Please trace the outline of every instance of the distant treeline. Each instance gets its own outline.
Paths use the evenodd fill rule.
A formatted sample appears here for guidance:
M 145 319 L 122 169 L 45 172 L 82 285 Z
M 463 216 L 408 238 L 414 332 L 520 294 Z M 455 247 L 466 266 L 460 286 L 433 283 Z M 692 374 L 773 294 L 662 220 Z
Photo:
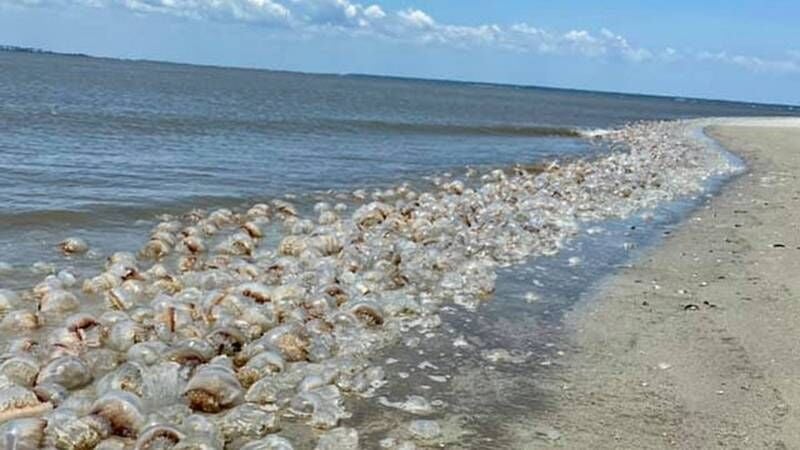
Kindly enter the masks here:
M 87 57 L 88 55 L 80 53 L 65 53 L 50 51 L 48 50 L 30 47 L 25 47 L 9 45 L 0 45 L 0 51 L 9 52 L 23 53 L 44 54 Z

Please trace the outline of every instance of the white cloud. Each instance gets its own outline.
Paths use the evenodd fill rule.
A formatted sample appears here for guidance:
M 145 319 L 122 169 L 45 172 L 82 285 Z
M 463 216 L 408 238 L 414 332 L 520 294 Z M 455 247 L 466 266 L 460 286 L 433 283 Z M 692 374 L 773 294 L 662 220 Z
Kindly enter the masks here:
M 741 67 L 753 72 L 793 73 L 800 73 L 800 56 L 794 51 L 787 51 L 787 55 L 786 59 L 767 59 L 754 56 L 738 55 L 730 55 L 725 51 L 713 53 L 706 51 L 701 51 L 696 54 L 696 58 L 701 61 L 708 61 L 729 64 Z
M 372 20 L 378 20 L 383 18 L 387 15 L 380 6 L 376 5 L 371 5 L 364 9 L 364 15 L 368 18 Z
M 434 20 L 429 15 L 422 11 L 417 9 L 411 9 L 398 12 L 398 17 L 408 25 L 414 28 L 425 29 L 433 29 L 436 25 Z
M 291 29 L 304 33 L 335 33 L 376 38 L 405 43 L 432 44 L 464 49 L 485 48 L 526 53 L 561 55 L 578 55 L 589 58 L 619 59 L 634 63 L 658 62 L 670 64 L 688 60 L 707 61 L 732 65 L 754 72 L 800 73 L 800 50 L 787 51 L 785 59 L 767 59 L 754 56 L 730 55 L 724 52 L 682 51 L 667 47 L 662 50 L 652 50 L 632 44 L 623 36 L 604 28 L 597 32 L 579 29 L 558 33 L 542 29 L 526 23 L 519 23 L 507 26 L 488 24 L 468 26 L 439 22 L 423 10 L 414 8 L 396 11 L 387 11 L 377 4 L 366 4 L 348 0 L 0 0 L 0 6 L 41 7 L 63 7 L 78 6 L 119 8 L 145 14 L 165 14 L 201 20 L 224 22 L 243 22 L 260 26 Z

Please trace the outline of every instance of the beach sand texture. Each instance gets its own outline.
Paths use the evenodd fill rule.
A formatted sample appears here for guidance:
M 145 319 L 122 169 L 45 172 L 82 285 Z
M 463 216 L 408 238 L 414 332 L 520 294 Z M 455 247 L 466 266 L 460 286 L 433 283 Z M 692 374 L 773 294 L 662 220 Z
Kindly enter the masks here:
M 564 448 L 620 449 L 669 448 L 692 449 L 727 448 L 752 449 L 760 448 L 787 449 L 800 448 L 800 120 L 737 120 L 707 128 L 707 133 L 746 161 L 749 169 L 691 215 L 682 226 L 601 287 L 597 296 L 581 305 L 565 319 L 574 333 L 575 352 L 562 373 L 546 384 L 553 401 L 529 422 L 537 431 L 523 448 L 559 447 Z

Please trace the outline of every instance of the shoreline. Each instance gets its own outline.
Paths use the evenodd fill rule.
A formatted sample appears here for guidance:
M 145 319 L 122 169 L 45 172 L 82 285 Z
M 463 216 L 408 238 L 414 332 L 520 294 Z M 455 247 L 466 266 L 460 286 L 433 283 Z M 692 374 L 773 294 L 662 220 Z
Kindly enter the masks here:
M 698 122 L 707 135 L 747 163 L 746 172 L 729 181 L 717 195 L 705 201 L 656 247 L 646 250 L 628 266 L 597 287 L 591 296 L 564 317 L 574 352 L 542 384 L 542 390 L 552 401 L 528 419 L 528 428 L 557 430 L 557 439 L 541 439 L 549 433 L 534 432 L 534 439 L 524 448 L 796 448 L 800 445 L 800 359 L 795 350 L 800 324 L 794 322 L 800 315 L 800 281 L 795 277 L 800 263 L 800 190 L 796 181 L 800 175 L 800 121 L 789 119 L 711 119 Z

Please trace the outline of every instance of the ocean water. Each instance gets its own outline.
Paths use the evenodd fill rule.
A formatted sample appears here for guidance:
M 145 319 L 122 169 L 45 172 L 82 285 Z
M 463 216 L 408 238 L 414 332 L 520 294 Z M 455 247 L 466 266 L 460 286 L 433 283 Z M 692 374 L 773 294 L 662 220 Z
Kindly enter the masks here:
M 577 131 L 610 128 L 635 120 L 712 116 L 798 114 L 788 107 L 480 84 L 354 76 L 318 75 L 67 56 L 0 52 L 0 260 L 15 266 L 53 259 L 53 246 L 67 235 L 82 235 L 99 251 L 135 249 L 158 214 L 188 211 L 195 207 L 233 206 L 282 196 L 385 186 L 471 166 L 499 166 L 603 151 L 579 135 Z

